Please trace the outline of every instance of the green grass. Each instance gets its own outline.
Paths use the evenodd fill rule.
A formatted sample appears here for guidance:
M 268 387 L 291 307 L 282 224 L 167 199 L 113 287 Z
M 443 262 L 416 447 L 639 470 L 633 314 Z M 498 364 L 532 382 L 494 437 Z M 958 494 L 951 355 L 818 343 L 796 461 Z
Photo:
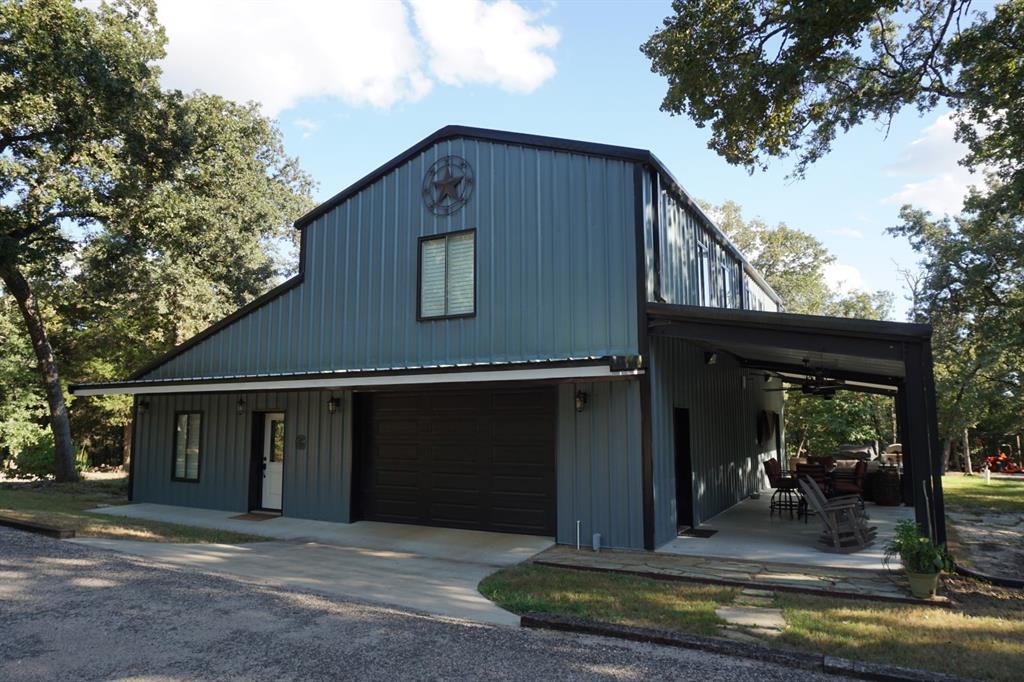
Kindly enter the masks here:
M 630 576 L 521 564 L 498 572 L 484 579 L 479 586 L 480 592 L 503 608 L 517 614 L 533 612 L 578 616 L 601 621 L 635 626 L 654 627 L 704 635 L 714 635 L 723 621 L 715 615 L 716 606 L 732 602 L 738 590 L 734 588 L 705 585 L 672 583 Z
M 973 513 L 1008 512 L 1024 512 L 1024 475 L 1014 479 L 1001 479 L 993 478 L 986 485 L 983 475 L 965 476 L 957 474 L 948 474 L 943 477 L 943 497 L 947 511 L 952 511 Z
M 218 543 L 231 544 L 260 541 L 266 538 L 241 533 L 105 515 L 85 511 L 103 505 L 127 504 L 127 482 L 125 478 L 98 480 L 85 480 L 75 483 L 45 483 L 40 487 L 24 484 L 6 485 L 0 488 L 0 515 L 21 520 L 38 522 L 75 530 L 78 536 L 111 538 L 183 543 Z
M 764 645 L 941 672 L 972 678 L 1001 681 L 1019 679 L 1024 666 L 1024 594 L 960 578 L 947 579 L 943 590 L 956 606 L 945 608 L 826 598 L 778 592 L 775 601 L 787 620 L 787 630 L 777 638 L 764 640 Z M 721 637 L 715 608 L 733 603 L 738 591 L 734 588 L 664 581 L 621 575 L 524 564 L 499 571 L 480 582 L 480 590 L 485 596 L 513 613 L 541 612 L 575 616 L 598 621 L 672 630 L 692 634 Z
M 1024 609 L 1002 611 L 997 607 L 964 610 L 917 606 L 887 605 L 871 602 L 829 600 L 801 595 L 779 593 L 778 600 L 788 625 L 778 643 L 796 649 L 854 659 L 943 672 L 969 678 L 1004 681 L 1019 680 L 1024 664 Z

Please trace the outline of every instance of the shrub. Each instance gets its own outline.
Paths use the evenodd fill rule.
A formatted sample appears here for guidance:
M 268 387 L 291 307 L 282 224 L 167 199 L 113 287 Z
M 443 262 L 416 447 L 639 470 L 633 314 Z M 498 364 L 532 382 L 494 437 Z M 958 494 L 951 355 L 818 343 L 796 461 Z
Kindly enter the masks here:
M 894 536 L 887 544 L 885 548 L 885 561 L 887 565 L 891 558 L 898 556 L 903 567 L 910 573 L 929 574 L 938 573 L 946 567 L 948 560 L 943 548 L 935 545 L 930 538 L 920 536 L 916 522 L 909 520 L 903 520 L 897 524 Z
M 55 469 L 54 455 L 55 449 L 52 433 L 47 431 L 43 433 L 36 442 L 23 448 L 19 453 L 15 455 L 14 462 L 17 468 L 17 475 L 27 477 L 32 476 L 40 478 L 55 475 Z
M 43 478 L 55 475 L 55 448 L 52 433 L 47 429 L 40 436 L 35 443 L 25 447 L 13 457 L 16 470 L 16 475 L 20 477 L 32 477 Z M 88 454 L 85 448 L 75 448 L 75 469 L 80 472 L 88 466 Z

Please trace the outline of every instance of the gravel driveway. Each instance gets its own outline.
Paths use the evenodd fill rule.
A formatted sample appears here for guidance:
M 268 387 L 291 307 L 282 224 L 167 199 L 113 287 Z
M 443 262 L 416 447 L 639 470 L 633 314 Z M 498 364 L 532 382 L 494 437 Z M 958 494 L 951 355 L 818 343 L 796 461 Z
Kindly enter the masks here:
M 832 680 L 836 678 L 698 652 L 557 633 L 468 624 L 346 600 L 255 585 L 227 577 L 156 564 L 148 560 L 103 551 L 0 528 L 0 679 L 11 681 L 33 680 L 338 679 L 383 680 L 408 679 L 606 679 L 794 680 Z

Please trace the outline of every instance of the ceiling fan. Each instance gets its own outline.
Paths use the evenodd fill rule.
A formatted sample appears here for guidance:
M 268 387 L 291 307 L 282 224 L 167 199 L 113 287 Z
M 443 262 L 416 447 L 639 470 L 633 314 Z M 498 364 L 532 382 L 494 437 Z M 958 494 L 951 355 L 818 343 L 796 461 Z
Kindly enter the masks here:
M 843 386 L 843 381 L 825 377 L 823 370 L 818 369 L 812 374 L 808 373 L 801 381 L 785 379 L 782 380 L 792 385 L 779 388 L 768 388 L 762 389 L 769 392 L 799 392 L 804 395 L 817 396 L 830 401 L 835 395 L 837 389 Z

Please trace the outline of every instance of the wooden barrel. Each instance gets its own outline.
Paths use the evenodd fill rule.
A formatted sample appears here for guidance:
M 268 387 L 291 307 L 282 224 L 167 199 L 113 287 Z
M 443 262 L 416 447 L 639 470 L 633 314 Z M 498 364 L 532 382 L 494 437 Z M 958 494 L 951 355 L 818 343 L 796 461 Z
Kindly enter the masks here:
M 902 500 L 900 480 L 900 474 L 898 470 L 894 469 L 882 469 L 874 479 L 875 486 L 874 493 L 875 503 L 884 506 L 897 506 L 901 504 Z

